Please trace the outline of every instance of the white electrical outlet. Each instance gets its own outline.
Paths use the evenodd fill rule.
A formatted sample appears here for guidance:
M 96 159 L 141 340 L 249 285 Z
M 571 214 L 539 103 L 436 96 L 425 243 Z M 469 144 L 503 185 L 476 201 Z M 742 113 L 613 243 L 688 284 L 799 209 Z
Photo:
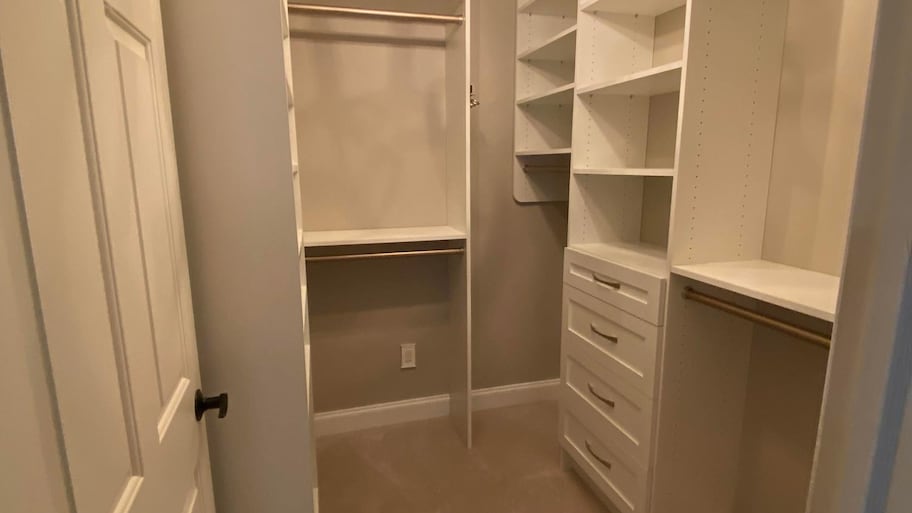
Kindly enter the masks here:
M 400 353 L 401 369 L 405 369 L 416 368 L 416 348 L 414 343 L 406 343 L 400 345 Z

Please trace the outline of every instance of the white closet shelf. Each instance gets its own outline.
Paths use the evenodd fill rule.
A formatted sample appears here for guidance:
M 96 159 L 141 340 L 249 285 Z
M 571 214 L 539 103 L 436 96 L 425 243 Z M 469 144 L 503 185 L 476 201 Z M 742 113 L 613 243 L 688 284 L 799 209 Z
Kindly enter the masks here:
M 539 60 L 550 61 L 572 61 L 575 57 L 575 51 L 577 27 L 574 25 L 566 29 L 540 43 L 516 55 L 518 60 L 529 61 Z
M 724 262 L 674 266 L 672 272 L 679 275 L 810 316 L 832 322 L 834 319 L 840 281 L 839 277 L 763 260 Z
M 686 2 L 682 0 L 588 0 L 581 3 L 580 10 L 586 12 L 593 12 L 597 11 L 624 14 L 637 14 L 649 16 L 655 16 L 679 7 L 684 6 Z
M 627 95 L 650 96 L 680 91 L 681 75 L 683 61 L 679 60 L 613 79 L 584 86 L 577 89 L 577 95 L 589 94 L 604 95 Z
M 538 94 L 525 97 L 517 100 L 517 105 L 553 105 L 568 104 L 572 103 L 574 84 L 570 83 L 549 90 Z
M 568 245 L 569 249 L 588 254 L 597 258 L 663 279 L 668 278 L 667 250 L 662 247 L 645 243 L 613 242 L 611 243 L 584 243 Z
M 568 2 L 565 0 L 526 0 L 518 6 L 518 13 L 556 15 L 571 16 L 575 17 L 577 6 L 575 2 Z
M 304 247 L 320 247 L 394 243 L 422 242 L 456 240 L 463 240 L 467 237 L 465 232 L 449 226 L 423 226 L 419 227 L 386 228 L 351 230 L 303 231 Z
M 573 168 L 573 174 L 578 175 L 603 176 L 633 176 L 656 177 L 673 177 L 675 173 L 674 168 Z
M 304 244 L 303 246 L 304 239 L 304 232 L 302 229 L 298 229 L 297 232 L 297 242 L 298 254 L 299 258 L 303 253 Z
M 570 155 L 572 149 L 568 147 L 566 148 L 540 149 L 534 149 L 518 150 L 514 153 L 518 157 L 532 157 L 554 155 Z

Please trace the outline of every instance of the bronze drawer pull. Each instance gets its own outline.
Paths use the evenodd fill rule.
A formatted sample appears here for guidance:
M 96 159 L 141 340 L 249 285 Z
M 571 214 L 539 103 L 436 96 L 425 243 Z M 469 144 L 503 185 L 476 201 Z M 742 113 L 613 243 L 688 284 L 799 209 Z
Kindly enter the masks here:
M 599 277 L 597 274 L 593 273 L 592 275 L 595 282 L 604 286 L 612 288 L 616 290 L 621 287 L 621 283 L 616 281 L 607 280 Z
M 603 465 L 610 471 L 612 467 L 611 463 L 601 457 L 595 453 L 588 440 L 585 441 L 585 446 L 588 451 L 597 461 Z
M 591 383 L 588 383 L 588 390 L 592 395 L 606 404 L 611 408 L 615 408 L 615 402 L 602 396 L 596 392 L 594 388 Z
M 610 335 L 600 330 L 594 323 L 590 323 L 590 328 L 592 332 L 600 336 L 613 343 L 618 343 L 618 336 Z

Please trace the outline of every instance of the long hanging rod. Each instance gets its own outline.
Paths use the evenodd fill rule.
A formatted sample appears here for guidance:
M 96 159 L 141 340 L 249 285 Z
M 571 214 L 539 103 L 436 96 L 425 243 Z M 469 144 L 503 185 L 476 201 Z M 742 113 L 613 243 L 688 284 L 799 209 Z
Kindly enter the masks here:
M 445 255 L 450 255 L 465 254 L 465 248 L 453 248 L 451 249 L 438 249 L 420 250 L 391 252 L 371 253 L 365 253 L 338 255 L 304 257 L 307 262 L 335 261 L 373 259 L 416 256 Z
M 423 21 L 443 23 L 463 23 L 464 17 L 460 15 L 447 15 L 420 13 L 413 13 L 397 11 L 365 9 L 294 3 L 289 2 L 288 7 L 289 12 L 293 13 L 297 12 L 302 13 L 333 15 L 347 15 L 351 16 L 383 18 L 404 21 Z
M 829 349 L 831 342 L 830 337 L 768 316 L 745 308 L 731 302 L 698 292 L 690 287 L 685 287 L 683 293 L 685 299 L 691 300 L 717 309 L 788 334 L 807 342 Z

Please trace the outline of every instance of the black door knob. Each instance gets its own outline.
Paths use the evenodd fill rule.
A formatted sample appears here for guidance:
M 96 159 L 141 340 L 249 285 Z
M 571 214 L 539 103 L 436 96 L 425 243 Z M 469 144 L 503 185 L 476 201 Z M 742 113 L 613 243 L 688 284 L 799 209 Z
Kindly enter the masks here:
M 218 408 L 218 418 L 223 418 L 226 416 L 228 408 L 228 395 L 224 393 L 211 397 L 204 397 L 201 390 L 197 389 L 195 396 L 195 413 L 197 421 L 200 421 L 207 410 Z

